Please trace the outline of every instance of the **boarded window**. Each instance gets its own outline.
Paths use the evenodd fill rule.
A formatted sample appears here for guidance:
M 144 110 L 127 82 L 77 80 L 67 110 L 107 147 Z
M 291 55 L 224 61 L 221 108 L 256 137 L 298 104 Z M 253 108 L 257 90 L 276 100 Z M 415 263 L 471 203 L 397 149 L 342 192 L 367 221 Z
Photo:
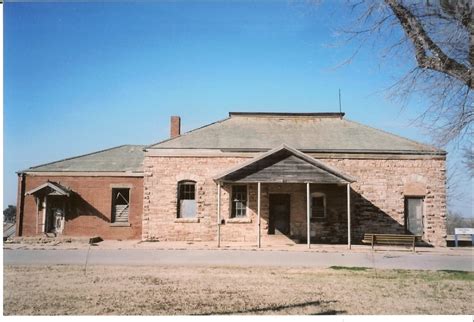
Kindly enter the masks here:
M 195 182 L 189 181 L 183 181 L 178 184 L 178 218 L 192 218 L 196 217 L 196 209 Z
M 245 217 L 246 215 L 247 203 L 247 186 L 245 185 L 234 185 L 236 186 L 232 186 L 232 208 L 231 217 L 235 218 L 236 217 Z
M 415 235 L 423 235 L 423 198 L 406 198 L 405 203 L 405 214 L 406 226 L 407 232 L 411 233 Z
M 314 218 L 325 218 L 326 216 L 326 211 L 325 206 L 326 208 L 326 203 L 325 196 L 322 194 L 318 193 L 314 193 L 312 196 L 311 203 L 311 217 Z
M 127 223 L 129 220 L 129 215 L 130 203 L 129 205 L 130 197 L 130 188 L 112 188 L 112 222 L 120 222 Z

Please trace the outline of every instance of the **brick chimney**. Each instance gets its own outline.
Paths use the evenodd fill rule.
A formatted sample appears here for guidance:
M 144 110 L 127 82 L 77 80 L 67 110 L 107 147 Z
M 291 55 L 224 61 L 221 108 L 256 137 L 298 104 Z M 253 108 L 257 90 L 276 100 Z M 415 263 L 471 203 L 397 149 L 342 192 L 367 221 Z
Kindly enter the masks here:
M 180 136 L 181 128 L 181 121 L 179 116 L 171 116 L 170 127 L 170 138 L 174 138 Z

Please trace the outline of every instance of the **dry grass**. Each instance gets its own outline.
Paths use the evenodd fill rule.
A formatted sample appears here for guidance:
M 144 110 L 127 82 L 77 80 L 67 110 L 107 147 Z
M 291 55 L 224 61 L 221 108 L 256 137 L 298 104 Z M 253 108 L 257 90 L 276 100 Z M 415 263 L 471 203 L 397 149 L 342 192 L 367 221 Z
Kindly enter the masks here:
M 433 272 L 419 271 L 358 269 L 337 267 L 333 269 L 238 267 L 197 267 L 151 266 L 144 267 L 122 266 L 90 266 L 85 273 L 83 267 L 75 266 L 57 265 L 53 266 L 4 266 L 4 315 L 167 315 L 196 314 L 470 314 L 474 313 L 472 305 L 474 274 L 462 272 Z

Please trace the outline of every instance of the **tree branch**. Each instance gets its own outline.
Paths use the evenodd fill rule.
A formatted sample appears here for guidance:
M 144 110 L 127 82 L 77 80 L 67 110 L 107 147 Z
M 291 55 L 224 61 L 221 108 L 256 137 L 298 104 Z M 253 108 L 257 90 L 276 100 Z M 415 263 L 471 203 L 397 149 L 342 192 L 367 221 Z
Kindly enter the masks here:
M 411 41 L 415 48 L 415 55 L 418 64 L 420 68 L 429 69 L 443 73 L 460 80 L 471 89 L 474 89 L 474 83 L 472 80 L 472 70 L 466 66 L 447 56 L 440 47 L 436 45 L 434 41 L 429 37 L 422 25 L 413 13 L 403 5 L 396 0 L 384 0 L 394 13 L 408 37 Z

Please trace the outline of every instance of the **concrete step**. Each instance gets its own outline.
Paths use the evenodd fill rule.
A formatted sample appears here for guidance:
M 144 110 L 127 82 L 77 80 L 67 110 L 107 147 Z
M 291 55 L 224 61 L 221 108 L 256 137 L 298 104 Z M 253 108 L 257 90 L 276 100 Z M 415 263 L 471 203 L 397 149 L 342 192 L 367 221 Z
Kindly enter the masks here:
M 296 241 L 291 239 L 290 237 L 282 234 L 277 234 L 273 235 L 262 235 L 261 238 L 262 243 L 264 243 L 270 245 L 292 245 L 296 244 Z
M 12 238 L 15 236 L 16 230 L 16 224 L 14 223 L 4 223 L 3 226 L 3 239 L 4 241 L 8 239 L 8 238 Z
M 50 237 L 43 235 L 44 236 L 22 237 L 14 237 L 12 240 L 13 243 L 36 244 L 44 244 L 60 242 L 68 243 L 75 242 L 81 242 L 88 243 L 90 239 L 89 237 L 70 237 L 62 236 L 54 237 Z

